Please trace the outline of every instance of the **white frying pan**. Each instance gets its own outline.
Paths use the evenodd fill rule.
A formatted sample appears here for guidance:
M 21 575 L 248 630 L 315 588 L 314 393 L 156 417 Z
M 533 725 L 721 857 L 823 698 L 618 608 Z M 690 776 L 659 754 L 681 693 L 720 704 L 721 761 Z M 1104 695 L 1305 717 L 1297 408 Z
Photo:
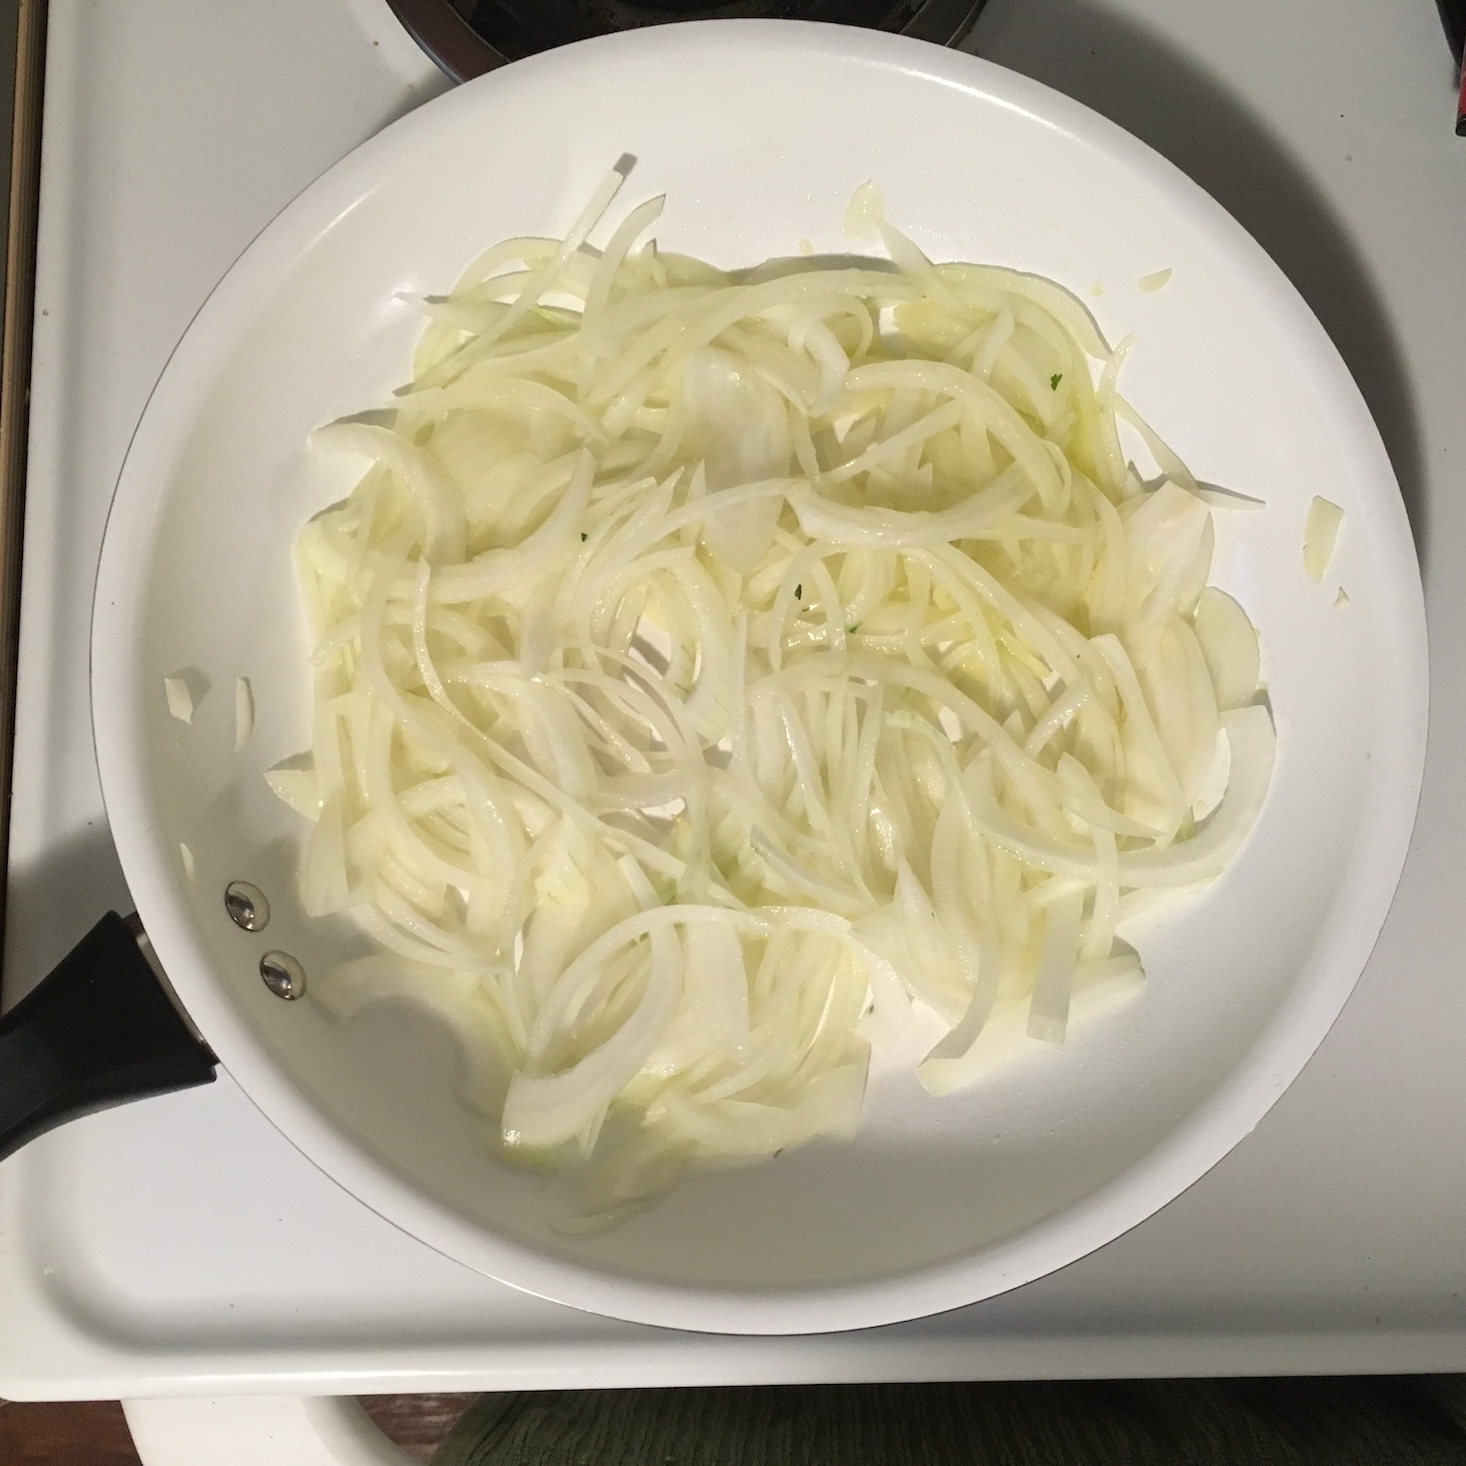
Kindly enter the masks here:
M 143 924 L 202 1048 L 152 987 L 151 1017 L 77 1025 L 77 988 L 105 988 L 82 958 L 4 1020 L 0 1069 L 28 1082 L 70 1042 L 116 1071 L 88 1081 L 72 1054 L 66 1095 L 0 1082 L 12 1143 L 75 1107 L 209 1077 L 213 1054 L 291 1140 L 360 1200 L 434 1247 L 519 1288 L 617 1317 L 712 1331 L 805 1332 L 878 1324 L 970 1303 L 1043 1274 L 1103 1244 L 1174 1198 L 1251 1129 L 1319 1044 L 1363 968 L 1399 877 L 1418 796 L 1426 726 L 1425 632 L 1418 570 L 1398 489 L 1365 404 L 1322 330 L 1276 267 L 1216 204 L 1148 149 L 1075 103 L 975 59 L 897 38 L 835 28 L 736 22 L 667 27 L 568 47 L 477 80 L 396 124 L 311 186 L 248 250 L 193 323 L 153 395 L 117 489 L 98 580 L 92 663 L 95 730 L 108 813 Z M 957 1096 L 936 1102 L 898 1074 L 874 1081 L 857 1143 L 813 1146 L 761 1167 L 689 1178 L 648 1213 L 601 1237 L 564 1237 L 545 1225 L 555 1190 L 490 1158 L 475 1118 L 457 1102 L 454 1041 L 423 1015 L 384 1005 L 339 1026 L 310 999 L 284 1001 L 260 976 L 267 953 L 286 952 L 308 976 L 366 945 L 349 920 L 308 921 L 293 896 L 300 823 L 267 789 L 261 772 L 308 743 L 306 650 L 293 582 L 290 546 L 305 517 L 349 488 L 349 464 L 311 462 L 304 442 L 320 422 L 379 403 L 404 378 L 418 320 L 397 294 L 441 290 L 483 245 L 513 233 L 560 233 L 607 166 L 624 151 L 638 157 L 630 195 L 668 194 L 662 244 L 731 265 L 795 249 L 845 249 L 838 220 L 855 185 L 877 178 L 891 212 L 934 257 L 997 260 L 1054 277 L 1091 297 L 1106 333 L 1138 332 L 1126 392 L 1204 478 L 1264 498 L 1266 509 L 1224 521 L 1217 573 L 1259 623 L 1280 751 L 1269 802 L 1243 855 L 1208 895 L 1134 931 L 1149 977 L 1136 1003 Z M 1338 553 L 1323 587 L 1302 574 L 1302 525 L 1314 494 L 1345 508 Z M 225 887 L 243 879 L 267 895 L 269 925 L 246 931 L 225 908 Z M 252 685 L 258 725 L 243 752 L 233 751 L 235 677 Z M 191 723 L 169 713 L 168 676 L 193 687 Z M 1135 282 L 1166 266 L 1172 283 L 1148 295 Z M 162 1060 L 134 1060 L 162 1033 Z

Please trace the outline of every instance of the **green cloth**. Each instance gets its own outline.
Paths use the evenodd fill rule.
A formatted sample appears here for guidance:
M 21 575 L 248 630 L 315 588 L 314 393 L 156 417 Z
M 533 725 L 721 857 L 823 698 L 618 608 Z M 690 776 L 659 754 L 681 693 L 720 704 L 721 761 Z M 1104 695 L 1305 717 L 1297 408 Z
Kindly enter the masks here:
M 1209 1380 L 852 1385 L 541 1392 L 484 1395 L 471 1407 L 433 1458 L 433 1466 L 967 1466 L 1372 1466 L 1466 1466 L 1466 1388 L 1459 1376 L 1261 1380 Z

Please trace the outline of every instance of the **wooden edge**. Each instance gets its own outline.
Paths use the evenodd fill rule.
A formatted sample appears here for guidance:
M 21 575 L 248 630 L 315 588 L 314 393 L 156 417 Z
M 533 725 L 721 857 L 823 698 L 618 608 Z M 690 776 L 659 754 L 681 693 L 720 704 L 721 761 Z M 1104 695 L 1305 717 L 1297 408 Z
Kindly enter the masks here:
M 12 784 L 30 378 L 47 18 L 47 0 L 19 0 L 5 280 L 3 332 L 0 336 L 0 940 L 3 936 Z

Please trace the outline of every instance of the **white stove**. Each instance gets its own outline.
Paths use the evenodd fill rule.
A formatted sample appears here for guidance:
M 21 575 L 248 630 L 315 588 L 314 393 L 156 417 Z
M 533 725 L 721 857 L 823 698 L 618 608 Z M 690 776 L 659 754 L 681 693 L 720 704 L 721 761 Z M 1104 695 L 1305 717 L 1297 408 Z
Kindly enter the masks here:
M 1166 1210 L 1095 1255 L 1012 1293 L 925 1321 L 844 1335 L 770 1339 L 679 1334 L 603 1320 L 531 1298 L 463 1269 L 391 1227 L 315 1170 L 222 1073 L 216 1085 L 108 1111 L 53 1131 L 0 1166 L 0 1396 L 15 1398 L 265 1395 L 789 1381 L 1466 1369 L 1466 898 L 1466 599 L 1447 567 L 1466 533 L 1466 139 L 1455 138 L 1453 65 L 1431 0 L 992 0 L 968 45 L 1093 104 L 1171 156 L 1237 214 L 1289 272 L 1333 334 L 1381 422 L 1423 548 L 1434 667 L 1430 762 L 1413 850 L 1392 914 L 1356 993 L 1313 1061 L 1249 1139 Z M 4 997 L 13 1003 L 108 906 L 131 910 L 106 823 L 93 761 L 87 677 L 91 587 L 110 492 L 152 384 L 195 310 L 250 238 L 305 184 L 364 138 L 448 85 L 379 0 L 51 1 Z

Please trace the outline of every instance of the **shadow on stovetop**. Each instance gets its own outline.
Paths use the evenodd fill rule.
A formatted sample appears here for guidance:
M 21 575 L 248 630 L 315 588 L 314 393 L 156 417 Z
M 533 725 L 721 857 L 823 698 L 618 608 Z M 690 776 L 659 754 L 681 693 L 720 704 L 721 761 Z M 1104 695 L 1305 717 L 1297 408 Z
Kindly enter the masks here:
M 1401 348 L 1369 272 L 1343 221 L 1281 138 L 1194 62 L 1133 22 L 1081 0 L 991 0 L 964 48 L 1055 88 L 1101 113 L 1161 153 L 1210 193 L 1253 235 L 1295 285 L 1333 340 L 1373 414 L 1399 482 L 1422 570 L 1426 569 L 1428 538 L 1420 429 Z
M 54 844 L 37 861 L 18 861 L 10 870 L 4 926 L 3 1008 L 9 1008 L 41 981 L 110 908 L 125 916 L 134 909 L 109 830 L 99 823 Z

